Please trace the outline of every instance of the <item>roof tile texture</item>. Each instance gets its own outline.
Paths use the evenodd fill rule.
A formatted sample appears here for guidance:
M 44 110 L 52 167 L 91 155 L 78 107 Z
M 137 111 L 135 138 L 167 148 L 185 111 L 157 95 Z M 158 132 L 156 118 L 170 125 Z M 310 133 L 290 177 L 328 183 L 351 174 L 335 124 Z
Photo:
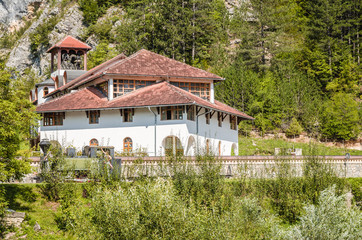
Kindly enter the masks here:
M 60 48 L 77 49 L 81 49 L 90 50 L 91 48 L 90 46 L 71 36 L 68 36 L 66 37 L 57 43 L 47 50 L 47 52 L 49 52 L 53 49 Z
M 164 81 L 150 86 L 139 89 L 125 95 L 117 97 L 110 101 L 98 90 L 93 87 L 84 88 L 74 93 L 70 93 L 58 98 L 40 105 L 36 108 L 38 112 L 63 111 L 74 110 L 97 109 L 107 109 L 126 108 L 152 106 L 186 105 L 192 104 L 208 108 L 214 110 L 232 114 L 248 119 L 253 119 L 253 118 L 244 113 L 226 105 L 218 101 L 212 103 Z
M 186 64 L 166 57 L 152 52 L 144 49 L 143 49 L 125 59 L 107 70 L 107 73 L 113 74 L 130 75 L 137 75 L 174 77 L 195 78 L 207 78 L 211 79 L 222 80 L 223 78 L 214 74 L 208 72 L 191 66 Z

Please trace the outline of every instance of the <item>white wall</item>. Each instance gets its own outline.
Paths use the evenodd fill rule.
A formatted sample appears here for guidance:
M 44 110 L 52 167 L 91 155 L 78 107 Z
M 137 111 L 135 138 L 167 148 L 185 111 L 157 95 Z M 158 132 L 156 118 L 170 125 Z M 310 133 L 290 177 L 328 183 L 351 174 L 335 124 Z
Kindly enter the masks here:
M 48 87 L 48 93 L 52 92 L 53 90 L 54 92 L 55 87 L 53 86 L 39 86 L 38 89 L 38 103 L 37 103 L 38 105 L 43 103 L 47 100 L 43 98 L 44 96 L 44 88 L 47 87 Z
M 151 157 L 155 155 L 154 146 L 154 114 L 150 112 L 146 107 L 141 109 L 135 109 L 135 114 L 133 118 L 133 122 L 128 123 L 124 122 L 119 110 L 107 110 L 101 111 L 99 124 L 89 124 L 89 120 L 84 111 L 70 112 L 66 112 L 62 126 L 41 126 L 40 137 L 58 141 L 64 147 L 73 146 L 80 150 L 89 143 L 91 139 L 96 138 L 101 146 L 114 146 L 116 151 L 123 152 L 123 138 L 130 137 L 133 141 L 133 149 L 141 148 L 145 148 Z M 221 155 L 231 155 L 231 145 L 235 143 L 237 149 L 238 136 L 237 130 L 230 130 L 229 117 L 225 117 L 222 127 L 218 127 L 217 116 L 216 112 L 210 121 L 210 125 L 206 125 L 205 115 L 199 116 L 199 137 L 196 136 L 196 121 L 189 121 L 185 112 L 182 120 L 174 120 L 160 121 L 160 115 L 157 115 L 156 137 L 156 155 L 164 155 L 163 140 L 168 136 L 176 136 L 180 139 L 186 155 L 193 155 L 197 138 L 199 148 L 205 149 L 206 139 L 210 139 L 210 145 L 212 152 L 218 155 L 218 146 L 220 140 L 221 142 Z M 189 146 L 192 138 L 195 140 L 193 146 Z M 151 109 L 157 114 L 156 107 Z

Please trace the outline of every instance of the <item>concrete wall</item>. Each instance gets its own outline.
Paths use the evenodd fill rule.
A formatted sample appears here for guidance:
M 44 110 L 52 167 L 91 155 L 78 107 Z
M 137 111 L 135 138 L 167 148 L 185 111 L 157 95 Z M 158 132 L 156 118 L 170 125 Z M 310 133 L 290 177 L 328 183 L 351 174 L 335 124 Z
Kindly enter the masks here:
M 295 157 L 291 156 L 274 158 L 273 156 L 238 156 L 234 157 L 222 157 L 213 163 L 220 166 L 220 174 L 224 176 L 233 177 L 262 178 L 273 178 L 278 174 L 278 170 L 282 170 L 283 166 L 289 168 L 289 173 L 295 176 L 301 176 L 303 172 L 303 169 L 307 161 L 304 156 Z M 122 173 L 124 177 L 136 177 L 141 175 L 156 176 L 172 176 L 174 167 L 168 163 L 166 159 L 154 158 L 143 158 L 143 164 L 134 164 L 133 162 L 136 158 L 124 157 L 120 158 L 122 163 Z M 344 156 L 330 156 L 325 157 L 319 156 L 320 160 L 319 163 L 324 163 L 327 168 L 332 169 L 337 173 L 339 177 L 362 177 L 362 156 L 354 156 L 345 161 Z M 193 158 L 189 158 L 183 163 L 193 167 L 196 171 L 201 165 Z
M 116 151 L 123 152 L 123 139 L 129 136 L 133 142 L 133 150 L 140 149 L 144 150 L 151 156 L 156 156 L 164 155 L 164 139 L 168 136 L 175 136 L 179 138 L 183 147 L 185 155 L 194 155 L 196 148 L 203 150 L 206 144 L 206 139 L 209 139 L 209 145 L 212 151 L 215 155 L 219 155 L 219 141 L 221 146 L 220 155 L 227 156 L 231 154 L 231 148 L 234 147 L 234 152 L 238 153 L 238 131 L 230 129 L 229 117 L 226 117 L 223 122 L 222 127 L 218 127 L 217 114 L 212 117 L 208 126 L 206 123 L 205 115 L 199 116 L 199 133 L 197 137 L 196 132 L 196 121 L 191 121 L 187 120 L 187 114 L 183 113 L 183 120 L 160 120 L 160 115 L 157 115 L 156 138 L 156 154 L 155 151 L 155 126 L 154 114 L 146 108 L 135 109 L 135 114 L 133 117 L 133 122 L 124 122 L 119 110 L 104 110 L 100 112 L 99 124 L 90 124 L 85 111 L 66 112 L 62 126 L 40 126 L 40 139 L 47 138 L 51 140 L 56 140 L 65 148 L 71 146 L 75 147 L 80 151 L 84 146 L 89 145 L 89 141 L 94 138 L 98 140 L 99 145 L 108 146 L 114 146 Z M 153 112 L 157 113 L 157 108 L 152 108 Z

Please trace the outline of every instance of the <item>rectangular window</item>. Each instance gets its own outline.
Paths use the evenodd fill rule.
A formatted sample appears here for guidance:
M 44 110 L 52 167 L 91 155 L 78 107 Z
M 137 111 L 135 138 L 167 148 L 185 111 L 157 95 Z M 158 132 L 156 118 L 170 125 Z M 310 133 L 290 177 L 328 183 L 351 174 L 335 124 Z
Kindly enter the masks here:
M 202 98 L 206 100 L 209 100 L 210 96 L 210 84 L 208 83 L 199 83 L 181 82 L 171 82 L 171 84 L 180 88 L 193 94 Z
M 219 112 L 218 113 L 218 126 L 221 127 L 222 127 L 222 123 L 223 119 L 221 118 L 223 118 L 223 114 Z
M 155 83 L 155 81 L 150 81 L 130 80 L 125 80 L 115 79 L 113 82 L 113 90 L 114 98 L 118 96 L 122 96 L 135 90 L 144 87 L 149 86 Z
M 54 113 L 44 113 L 43 124 L 43 126 L 58 126 L 63 125 L 63 120 L 65 117 L 65 113 L 63 112 L 58 112 Z
M 89 124 L 97 124 L 99 123 L 100 111 L 96 110 L 94 111 L 89 111 Z
M 230 114 L 230 129 L 235 130 L 237 130 L 237 117 L 235 116 L 231 116 Z
M 123 112 L 123 122 L 133 122 L 133 109 L 124 109 Z
M 195 106 L 188 106 L 187 116 L 187 120 L 195 121 Z
M 161 120 L 182 120 L 183 118 L 183 107 L 181 106 L 174 106 L 170 107 L 162 107 L 161 110 Z

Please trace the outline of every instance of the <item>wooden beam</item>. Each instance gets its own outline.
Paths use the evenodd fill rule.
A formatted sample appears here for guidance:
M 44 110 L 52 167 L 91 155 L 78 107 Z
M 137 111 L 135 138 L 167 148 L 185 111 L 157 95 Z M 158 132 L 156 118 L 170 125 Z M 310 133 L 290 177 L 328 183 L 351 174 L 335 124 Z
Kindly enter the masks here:
M 202 108 L 203 107 L 200 107 L 196 106 L 196 115 L 198 115 Z
M 212 117 L 215 113 L 216 111 L 215 110 L 210 113 L 210 118 L 212 118 Z
M 222 114 L 222 121 L 224 121 L 224 120 L 228 114 L 224 113 L 226 114 Z

